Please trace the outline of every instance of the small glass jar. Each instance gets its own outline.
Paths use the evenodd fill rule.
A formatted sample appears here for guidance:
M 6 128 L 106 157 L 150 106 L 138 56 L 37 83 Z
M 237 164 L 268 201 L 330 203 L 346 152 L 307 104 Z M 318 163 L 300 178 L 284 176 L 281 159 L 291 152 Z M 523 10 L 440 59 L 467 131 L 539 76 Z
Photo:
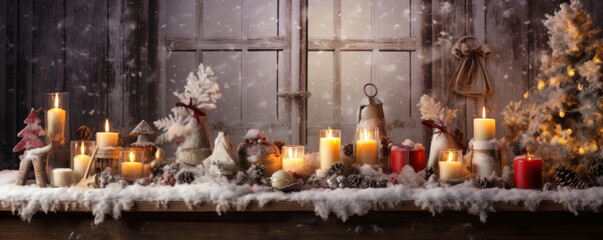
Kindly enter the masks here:
M 70 161 L 69 148 L 66 141 L 69 139 L 69 94 L 66 92 L 45 93 L 45 127 L 46 135 L 45 140 L 46 144 L 52 144 L 52 150 L 46 158 L 46 174 L 49 182 L 54 186 L 65 186 L 68 172 L 67 169 L 71 170 L 70 167 Z M 53 172 L 56 168 L 60 171 Z M 56 175 L 57 181 L 53 181 Z
M 145 168 L 149 170 L 146 171 L 150 172 L 150 167 L 147 161 L 147 157 L 145 151 L 137 149 L 130 148 L 126 148 L 121 150 L 119 154 L 119 173 L 122 178 L 130 181 L 134 181 L 145 176 Z
M 462 150 L 456 149 L 440 149 L 438 152 L 438 175 L 440 180 L 445 181 L 453 181 L 462 180 Z
M 281 154 L 282 156 L 282 169 L 289 172 L 301 172 L 304 168 L 305 147 L 297 145 L 286 145 L 288 146 L 283 146 Z
M 356 162 L 360 165 L 368 164 L 373 165 L 378 163 L 378 141 L 379 137 L 377 128 L 356 128 L 355 136 L 356 142 Z
M 96 148 L 95 141 L 75 140 L 71 142 L 71 168 L 73 169 L 74 181 L 76 184 L 82 179 L 86 171 L 89 167 L 89 165 L 93 164 L 92 159 L 95 148 Z M 94 174 L 94 167 L 90 165 L 89 175 Z

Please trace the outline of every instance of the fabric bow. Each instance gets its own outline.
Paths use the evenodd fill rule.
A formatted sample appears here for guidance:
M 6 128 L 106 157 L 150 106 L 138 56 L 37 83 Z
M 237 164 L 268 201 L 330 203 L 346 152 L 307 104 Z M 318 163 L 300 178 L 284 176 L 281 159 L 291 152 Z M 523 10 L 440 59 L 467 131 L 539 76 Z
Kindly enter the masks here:
M 491 49 L 485 44 L 483 44 L 478 47 L 474 49 L 469 46 L 468 44 L 464 43 L 457 42 L 453 47 L 451 53 L 455 56 L 460 59 L 461 59 L 466 56 L 470 56 L 472 55 L 476 56 L 480 56 L 484 58 L 488 57 L 491 52 Z
M 176 107 L 177 106 L 185 107 L 185 109 L 190 110 L 192 110 L 194 114 L 194 117 L 197 121 L 199 116 L 205 116 L 207 115 L 203 112 L 193 104 L 192 98 L 190 98 L 189 103 L 190 104 L 186 104 L 181 102 L 176 103 Z
M 448 135 L 456 142 L 458 146 L 462 147 L 463 149 L 465 148 L 465 144 L 460 140 L 448 132 L 442 121 L 441 120 L 439 126 L 438 123 L 432 120 L 426 120 L 421 122 L 423 126 L 433 129 L 438 129 L 439 131 L 439 133 L 443 133 Z

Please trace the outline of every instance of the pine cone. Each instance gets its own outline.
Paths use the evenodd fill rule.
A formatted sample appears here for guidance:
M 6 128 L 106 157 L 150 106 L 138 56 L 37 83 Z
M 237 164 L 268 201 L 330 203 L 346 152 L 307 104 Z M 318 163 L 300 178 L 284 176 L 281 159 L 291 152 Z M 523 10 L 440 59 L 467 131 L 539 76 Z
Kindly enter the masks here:
M 579 189 L 583 189 L 588 187 L 588 185 L 583 181 L 579 179 L 578 178 L 575 172 L 570 169 L 566 166 L 561 164 L 559 164 L 555 170 L 555 180 L 559 186 L 566 186 Z
M 437 173 L 437 169 L 434 168 L 434 167 L 430 167 L 425 169 L 425 180 L 427 180 L 433 175 Z
M 511 187 L 501 178 L 483 178 L 479 177 L 472 183 L 474 183 L 474 187 L 483 189 L 486 188 L 501 188 L 508 189 Z
M 380 143 L 381 147 L 381 156 L 389 156 L 390 154 L 390 145 L 392 142 L 392 140 L 387 136 L 383 136 L 381 139 Z
M 92 138 L 92 133 L 90 129 L 87 126 L 83 125 L 79 127 L 76 132 L 76 140 L 91 140 Z
M 601 185 L 600 181 L 599 180 L 602 176 L 603 178 L 603 165 L 600 163 L 599 162 L 592 164 L 589 168 L 589 175 L 591 182 L 595 185 Z
M 360 188 L 360 185 L 363 180 L 363 177 L 360 175 L 356 174 L 352 174 L 347 177 L 348 184 L 353 188 Z
M 188 184 L 192 183 L 195 179 L 195 174 L 191 171 L 185 170 L 181 170 L 176 176 L 177 182 L 180 184 Z
M 283 140 L 278 139 L 272 144 L 276 145 L 279 150 L 279 152 L 283 153 L 282 152 L 282 147 L 286 145 L 285 142 L 281 141 Z
M 328 170 L 327 169 L 327 174 L 328 176 L 341 175 L 344 173 L 344 164 L 339 161 L 337 162 L 332 164 Z
M 346 145 L 345 143 L 344 150 L 344 155 L 350 157 L 352 157 L 354 152 L 354 147 L 352 143 L 347 143 Z

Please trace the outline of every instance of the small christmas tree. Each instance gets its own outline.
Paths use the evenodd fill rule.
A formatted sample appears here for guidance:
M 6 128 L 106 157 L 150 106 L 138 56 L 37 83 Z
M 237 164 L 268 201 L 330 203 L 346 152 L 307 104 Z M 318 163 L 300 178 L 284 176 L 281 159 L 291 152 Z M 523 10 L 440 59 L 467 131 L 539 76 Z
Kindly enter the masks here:
M 40 126 L 41 120 L 37 115 L 35 110 L 31 109 L 30 113 L 24 121 L 26 123 L 26 127 L 19 132 L 17 136 L 23 139 L 14 147 L 13 152 L 18 152 L 31 149 L 43 147 L 45 146 L 38 136 L 44 136 L 46 131 Z
M 597 31 L 591 29 L 592 25 L 591 17 L 583 9 L 579 1 L 572 0 L 571 4 L 562 4 L 561 9 L 552 16 L 546 15 L 547 19 L 544 23 L 550 34 L 549 44 L 552 50 L 551 54 L 542 57 L 541 73 L 537 77 L 536 103 L 528 107 L 530 120 L 526 132 L 520 137 L 521 145 L 526 148 L 529 153 L 537 155 L 545 160 L 545 179 L 550 181 L 554 179 L 555 166 L 560 164 L 569 166 L 572 170 L 580 173 L 580 169 L 586 169 L 589 164 L 603 161 L 603 153 L 600 148 L 603 144 L 603 87 L 601 63 L 603 52 L 601 40 L 596 37 Z
M 200 63 L 196 76 L 192 71 L 187 78 L 187 82 L 182 93 L 175 91 L 172 93 L 182 101 L 171 109 L 171 113 L 165 118 L 154 122 L 155 127 L 165 132 L 157 137 L 157 143 L 169 141 L 177 137 L 184 137 L 184 141 L 179 145 L 176 155 L 178 161 L 191 165 L 195 165 L 200 163 L 211 154 L 211 133 L 205 119 L 206 112 L 216 108 L 216 102 L 222 95 L 221 88 L 217 82 L 218 78 L 214 74 L 210 67 L 205 67 Z

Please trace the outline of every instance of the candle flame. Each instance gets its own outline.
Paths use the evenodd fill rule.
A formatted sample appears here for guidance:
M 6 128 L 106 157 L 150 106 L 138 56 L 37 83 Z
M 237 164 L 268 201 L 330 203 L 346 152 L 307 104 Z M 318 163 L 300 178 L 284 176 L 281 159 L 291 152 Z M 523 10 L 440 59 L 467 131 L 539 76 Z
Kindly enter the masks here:
M 331 138 L 332 136 L 332 130 L 330 128 L 329 126 L 327 134 L 327 138 Z
M 448 158 L 447 162 L 452 162 L 453 158 L 453 154 L 454 153 L 450 152 L 449 151 Z
M 532 160 L 532 154 L 531 156 L 528 152 L 527 154 L 526 152 L 527 158 L 528 161 Z
M 135 158 L 135 156 L 133 152 L 130 152 L 129 155 L 130 162 L 133 162 Z
M 483 118 L 486 118 L 486 110 L 484 105 L 483 109 L 482 114 L 483 112 L 482 116 L 483 114 Z
M 294 156 L 293 155 L 292 148 L 288 148 L 288 152 L 289 158 L 293 158 Z
M 109 132 L 110 128 L 109 129 L 109 124 L 108 119 L 106 119 L 105 126 L 105 132 Z
M 82 142 L 80 150 L 82 155 L 83 155 L 85 151 L 84 145 Z
M 54 107 L 57 108 L 59 107 L 59 97 L 58 93 L 55 93 L 54 100 Z

